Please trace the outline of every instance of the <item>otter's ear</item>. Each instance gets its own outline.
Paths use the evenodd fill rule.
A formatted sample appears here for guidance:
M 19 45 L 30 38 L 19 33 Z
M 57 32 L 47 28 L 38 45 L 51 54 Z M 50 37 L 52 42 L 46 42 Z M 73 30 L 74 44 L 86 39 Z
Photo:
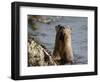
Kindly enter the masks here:
M 58 26 L 55 26 L 56 33 L 58 30 Z
M 72 31 L 72 28 L 69 29 Z
M 68 25 L 67 24 L 68 29 L 72 30 L 72 28 Z
M 69 32 L 72 33 L 72 28 L 69 28 Z
M 68 28 L 70 33 L 72 33 L 72 29 L 68 24 L 67 26 Z

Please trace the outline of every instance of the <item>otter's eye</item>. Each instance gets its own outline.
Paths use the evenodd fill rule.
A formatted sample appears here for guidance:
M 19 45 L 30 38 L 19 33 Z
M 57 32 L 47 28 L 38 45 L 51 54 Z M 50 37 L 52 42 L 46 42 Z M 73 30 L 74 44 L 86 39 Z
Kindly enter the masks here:
M 61 25 L 58 25 L 59 28 Z

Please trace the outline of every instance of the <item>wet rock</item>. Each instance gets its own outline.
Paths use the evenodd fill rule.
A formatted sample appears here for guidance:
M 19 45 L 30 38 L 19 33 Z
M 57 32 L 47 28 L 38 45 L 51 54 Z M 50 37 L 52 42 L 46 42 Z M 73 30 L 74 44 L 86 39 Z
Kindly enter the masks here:
M 55 63 L 50 55 L 47 50 L 42 44 L 42 46 L 38 43 L 35 41 L 33 40 L 35 39 L 29 39 L 28 42 L 28 66 L 43 66 L 56 65 L 56 63 Z

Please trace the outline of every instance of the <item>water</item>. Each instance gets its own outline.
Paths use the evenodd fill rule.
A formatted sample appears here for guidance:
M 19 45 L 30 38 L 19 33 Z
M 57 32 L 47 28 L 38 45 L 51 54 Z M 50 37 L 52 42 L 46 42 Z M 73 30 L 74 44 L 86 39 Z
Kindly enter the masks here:
M 88 24 L 87 19 L 87 17 L 62 17 L 59 21 L 55 21 L 54 23 L 54 21 L 49 24 L 46 24 L 38 22 L 37 21 L 36 26 L 39 28 L 35 30 L 31 30 L 33 29 L 29 27 L 28 29 L 28 33 L 31 33 L 34 37 L 36 39 L 42 43 L 44 45 L 52 52 L 53 52 L 55 41 L 55 34 L 56 36 L 55 26 L 59 24 L 64 25 L 69 25 L 72 29 L 72 44 L 74 56 L 74 64 L 87 64 L 88 62 L 87 46 L 88 42 L 87 44 L 88 40 L 87 42 L 87 31 L 88 29 L 87 24 L 88 26 L 87 22 Z

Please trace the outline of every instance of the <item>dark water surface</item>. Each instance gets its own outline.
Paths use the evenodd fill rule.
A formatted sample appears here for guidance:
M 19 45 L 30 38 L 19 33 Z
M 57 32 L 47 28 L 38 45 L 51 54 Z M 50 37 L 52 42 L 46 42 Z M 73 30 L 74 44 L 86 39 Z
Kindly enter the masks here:
M 59 24 L 64 25 L 69 25 L 72 29 L 72 44 L 74 56 L 74 64 L 86 64 L 88 63 L 87 44 L 88 44 L 87 37 L 88 36 L 87 33 L 88 28 L 87 25 L 88 21 L 87 17 L 61 17 L 63 18 L 59 19 L 59 21 L 54 21 L 49 24 L 48 24 L 37 22 L 36 25 L 38 28 L 35 30 L 34 30 L 30 27 L 28 27 L 28 33 L 31 33 L 34 37 L 36 39 L 42 43 L 44 45 L 52 52 L 53 52 L 55 40 L 56 31 L 55 30 L 55 26 Z

